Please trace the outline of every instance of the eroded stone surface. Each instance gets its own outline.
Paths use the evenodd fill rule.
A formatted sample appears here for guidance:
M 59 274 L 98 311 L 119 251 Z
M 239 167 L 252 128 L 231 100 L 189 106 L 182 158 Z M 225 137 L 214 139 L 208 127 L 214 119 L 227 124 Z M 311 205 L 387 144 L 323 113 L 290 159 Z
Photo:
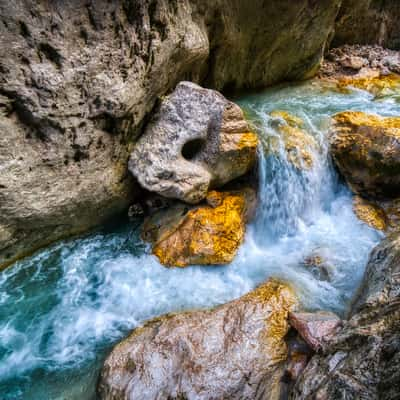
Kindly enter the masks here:
M 210 192 L 207 197 L 207 204 L 192 208 L 183 204 L 178 204 L 167 210 L 155 214 L 146 220 L 143 229 L 143 238 L 153 243 L 152 251 L 163 265 L 181 267 L 197 264 L 208 264 L 212 265 L 228 263 L 232 261 L 243 239 L 246 228 L 245 224 L 255 204 L 255 193 L 251 188 L 240 192 Z
M 338 316 L 331 312 L 326 312 L 320 311 L 315 313 L 297 312 L 289 313 L 289 321 L 292 327 L 294 327 L 300 335 L 313 350 L 316 351 L 323 349 L 341 325 L 341 321 Z
M 129 168 L 143 187 L 166 197 L 179 199 L 189 203 L 197 203 L 205 198 L 209 189 L 220 186 L 246 173 L 253 165 L 256 159 L 257 137 L 250 129 L 239 106 L 227 100 L 218 92 L 203 88 L 191 82 L 180 82 L 172 94 L 164 99 L 158 111 L 135 146 L 129 161 Z
M 392 400 L 398 399 L 400 391 L 400 237 L 396 234 L 391 236 L 375 248 L 371 255 L 362 284 L 351 309 L 349 321 L 345 322 L 343 329 L 331 339 L 328 347 L 324 349 L 323 354 L 314 356 L 298 381 L 291 396 L 292 399 L 318 399 L 335 400 L 339 398 L 351 399 Z
M 137 0 L 133 1 L 27 1 L 17 0 L 0 2 L 0 63 L 0 239 L 0 267 L 5 265 L 37 248 L 62 237 L 86 230 L 125 210 L 138 192 L 126 171 L 131 145 L 140 132 L 145 116 L 151 112 L 157 99 L 170 91 L 183 79 L 201 82 L 218 89 L 263 86 L 285 79 L 303 78 L 318 65 L 329 34 L 333 27 L 340 1 L 322 0 L 310 6 L 307 0 L 294 3 L 288 0 L 267 3 L 263 0 L 247 1 L 242 0 L 202 1 Z M 273 21 L 267 27 L 264 21 Z
M 360 112 L 343 112 L 334 116 L 334 123 L 332 128 L 331 145 L 332 156 L 338 168 L 354 192 L 366 197 L 379 198 L 394 198 L 400 196 L 400 117 L 389 117 L 385 118 Z
M 237 300 L 210 310 L 189 312 L 164 316 L 148 322 L 144 326 L 133 331 L 130 336 L 115 347 L 105 363 L 102 372 L 99 387 L 100 398 L 104 400 L 131 399 L 144 400 L 182 398 L 190 400 L 205 399 L 261 399 L 271 400 L 280 398 L 280 380 L 282 376 L 287 355 L 287 348 L 284 338 L 288 329 L 287 314 L 295 305 L 295 299 L 291 289 L 284 284 L 271 280 Z

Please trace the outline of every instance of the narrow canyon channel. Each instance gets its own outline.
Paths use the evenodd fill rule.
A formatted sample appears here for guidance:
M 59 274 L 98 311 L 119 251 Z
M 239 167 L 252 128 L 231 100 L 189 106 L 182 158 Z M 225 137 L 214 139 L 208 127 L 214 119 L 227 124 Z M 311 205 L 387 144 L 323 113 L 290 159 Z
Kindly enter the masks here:
M 113 346 L 131 330 L 147 319 L 169 312 L 214 306 L 239 297 L 272 276 L 289 283 L 295 290 L 305 310 L 331 310 L 344 317 L 363 274 L 370 252 L 383 235 L 360 221 L 353 212 L 352 194 L 335 171 L 328 150 L 328 139 L 331 117 L 341 111 L 352 110 L 385 116 L 400 115 L 399 99 L 390 96 L 377 98 L 365 91 L 356 89 L 340 90 L 318 80 L 312 80 L 302 83 L 281 85 L 256 93 L 245 93 L 232 99 L 242 107 L 260 139 L 258 166 L 258 204 L 255 217 L 248 227 L 245 240 L 233 262 L 225 266 L 176 268 L 168 269 L 161 265 L 140 237 L 140 223 L 122 221 L 82 237 L 58 243 L 34 254 L 0 273 L 0 391 L 2 400 L 29 399 L 94 399 L 98 374 L 105 357 Z M 293 136 L 303 144 L 298 146 L 287 143 L 285 129 L 295 129 L 299 134 Z

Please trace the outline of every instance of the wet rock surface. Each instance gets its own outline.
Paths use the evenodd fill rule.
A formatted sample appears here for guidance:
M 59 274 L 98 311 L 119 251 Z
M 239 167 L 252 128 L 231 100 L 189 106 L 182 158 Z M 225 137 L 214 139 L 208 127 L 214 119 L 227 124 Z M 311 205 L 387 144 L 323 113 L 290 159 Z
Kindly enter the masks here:
M 344 323 L 344 327 L 331 341 L 328 347 L 324 349 L 323 354 L 314 356 L 298 381 L 291 395 L 291 399 L 336 399 L 340 398 L 353 399 L 380 399 L 391 400 L 397 399 L 400 391 L 400 239 L 398 234 L 390 236 L 374 249 L 371 255 L 362 284 L 351 309 L 349 320 Z
M 239 106 L 227 100 L 219 93 L 213 90 L 205 89 L 193 83 L 181 82 L 172 94 L 163 100 L 159 109 L 136 144 L 130 157 L 129 168 L 142 186 L 165 197 L 174 198 L 190 203 L 197 203 L 205 198 L 209 189 L 220 186 L 248 172 L 255 162 L 257 147 L 257 136 L 251 132 Z
M 298 169 L 311 169 L 315 161 L 314 158 L 314 153 L 318 151 L 318 145 L 313 136 L 308 133 L 304 128 L 304 121 L 297 117 L 285 111 L 276 110 L 269 115 L 273 118 L 271 122 L 277 128 L 281 135 L 279 139 L 274 137 L 270 138 L 271 149 L 273 153 L 279 153 L 281 144 L 280 142 L 282 139 L 284 151 L 289 162 Z
M 101 399 L 192 399 L 280 399 L 281 380 L 287 356 L 287 348 L 284 338 L 288 329 L 287 314 L 295 305 L 295 300 L 291 291 L 287 286 L 276 281 L 270 280 L 245 296 L 211 310 L 190 312 L 168 315 L 147 322 L 144 326 L 133 331 L 129 337 L 116 346 L 104 364 L 98 390 Z
M 37 248 L 62 237 L 86 230 L 127 209 L 137 191 L 126 171 L 130 149 L 158 98 L 172 90 L 181 79 L 203 82 L 216 89 L 264 86 L 281 80 L 302 78 L 315 69 L 319 62 L 341 1 L 324 0 L 310 5 L 308 1 L 266 3 L 260 0 L 249 3 L 241 0 L 212 2 L 184 0 L 179 2 L 162 0 L 114 1 L 46 1 L 28 2 L 17 0 L 0 2 L 0 148 L 2 173 L 0 179 L 0 265 L 5 265 Z M 265 20 L 274 22 L 265 27 Z
M 373 202 L 371 202 L 359 196 L 355 196 L 353 200 L 353 209 L 358 218 L 370 226 L 378 230 L 385 231 L 388 229 L 388 225 L 389 223 L 388 218 L 383 208 Z
M 144 239 L 152 243 L 152 251 L 163 265 L 181 267 L 198 264 L 215 265 L 229 263 L 234 257 L 244 237 L 247 222 L 252 214 L 255 206 L 255 192 L 250 188 L 239 191 L 233 192 L 220 192 L 212 191 L 207 196 L 207 205 L 201 205 L 195 208 L 184 204 L 177 204 L 168 209 L 154 214 L 145 221 L 142 235 Z
M 334 123 L 332 128 L 331 145 L 332 156 L 339 170 L 354 192 L 363 196 L 378 199 L 395 198 L 400 195 L 400 117 L 385 118 L 360 112 L 343 112 L 334 116 Z

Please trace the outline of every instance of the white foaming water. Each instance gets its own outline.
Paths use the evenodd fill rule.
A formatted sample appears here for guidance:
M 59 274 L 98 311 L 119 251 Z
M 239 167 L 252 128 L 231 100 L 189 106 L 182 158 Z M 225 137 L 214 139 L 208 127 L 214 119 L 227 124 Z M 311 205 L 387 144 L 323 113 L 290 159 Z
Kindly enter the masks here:
M 249 228 L 245 241 L 233 263 L 223 267 L 192 267 L 184 269 L 167 269 L 161 266 L 139 239 L 136 230 L 127 225 L 56 245 L 14 265 L 0 275 L 0 399 L 93 399 L 97 373 L 106 352 L 131 329 L 147 319 L 167 312 L 216 305 L 238 297 L 270 277 L 285 279 L 295 288 L 304 307 L 311 309 L 330 309 L 343 313 L 360 280 L 369 252 L 379 239 L 379 234 L 359 221 L 352 212 L 351 194 L 337 179 L 327 153 L 327 132 L 329 117 L 339 111 L 350 109 L 366 111 L 383 115 L 397 115 L 400 106 L 392 100 L 375 102 L 369 94 L 359 90 L 347 95 L 328 91 L 311 82 L 286 88 L 277 88 L 237 99 L 254 121 L 264 145 L 260 155 L 260 202 L 255 220 Z M 272 110 L 286 110 L 303 119 L 308 133 L 314 137 L 319 146 L 314 155 L 314 166 L 311 170 L 300 172 L 286 161 L 282 145 L 279 158 L 268 153 L 269 137 L 279 135 L 274 127 L 277 121 L 268 117 Z M 329 281 L 322 280 L 304 265 L 304 259 L 315 254 L 321 256 L 329 267 Z

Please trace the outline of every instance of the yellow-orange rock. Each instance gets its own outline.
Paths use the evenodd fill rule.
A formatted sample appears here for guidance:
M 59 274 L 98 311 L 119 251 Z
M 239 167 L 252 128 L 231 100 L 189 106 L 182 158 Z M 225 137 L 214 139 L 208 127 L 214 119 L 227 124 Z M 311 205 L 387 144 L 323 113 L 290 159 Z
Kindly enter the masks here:
M 400 194 L 400 117 L 389 117 L 385 118 L 360 112 L 342 112 L 334 116 L 331 139 L 331 153 L 338 168 L 354 192 L 368 198 L 397 198 Z
M 163 265 L 181 267 L 198 264 L 212 265 L 217 264 L 225 264 L 232 261 L 243 239 L 245 232 L 246 217 L 249 211 L 249 207 L 255 197 L 254 190 L 248 189 L 247 191 L 237 192 L 210 192 L 207 197 L 207 204 L 192 208 L 182 205 L 178 205 L 170 210 L 153 216 L 144 223 L 143 234 L 144 239 L 151 241 L 153 245 L 152 251 Z
M 314 153 L 319 150 L 316 140 L 304 129 L 304 123 L 301 118 L 284 111 L 277 110 L 270 113 L 271 117 L 276 118 L 279 122 L 276 127 L 280 134 L 280 139 L 282 140 L 288 161 L 294 165 L 297 169 L 311 169 L 314 163 Z M 271 140 L 271 148 L 274 153 L 279 152 L 280 143 L 278 139 L 273 137 Z
M 297 301 L 290 287 L 275 280 L 270 280 L 258 288 L 238 299 L 209 310 L 194 311 L 165 315 L 147 322 L 144 326 L 134 330 L 130 335 L 113 349 L 104 364 L 99 382 L 98 392 L 101 399 L 106 400 L 129 399 L 228 399 L 232 400 L 255 399 L 281 400 L 282 384 L 288 352 L 285 337 L 289 329 L 288 314 L 295 309 Z
M 339 78 L 337 85 L 339 89 L 346 90 L 351 87 L 368 91 L 377 97 L 384 97 L 398 94 L 400 96 L 400 75 L 394 74 L 382 75 L 379 71 L 368 69 L 366 72 L 351 76 L 347 76 Z
M 388 233 L 391 232 L 395 232 L 400 230 L 400 198 L 381 201 L 370 201 L 360 197 L 361 196 L 355 196 L 353 200 L 353 209 L 358 218 L 372 227 L 378 230 L 384 231 Z
M 358 218 L 364 222 L 368 225 L 378 230 L 384 231 L 388 228 L 388 223 L 386 215 L 384 210 L 376 204 L 365 199 L 359 196 L 355 196 L 353 199 L 353 209 Z

